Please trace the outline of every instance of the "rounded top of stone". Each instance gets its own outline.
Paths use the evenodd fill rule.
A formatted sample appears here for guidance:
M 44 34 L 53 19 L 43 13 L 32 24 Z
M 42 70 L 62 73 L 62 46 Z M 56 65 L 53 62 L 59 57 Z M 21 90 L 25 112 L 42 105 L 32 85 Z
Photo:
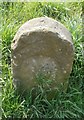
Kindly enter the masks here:
M 30 31 L 30 33 L 33 32 L 37 32 L 35 31 L 40 32 L 47 32 L 45 33 L 49 32 L 47 33 L 51 32 L 57 36 L 57 37 L 61 39 L 66 40 L 72 44 L 73 44 L 72 41 L 71 34 L 70 33 L 64 25 L 56 20 L 53 19 L 46 16 L 44 17 L 34 18 L 26 22 L 20 27 L 15 36 L 13 40 L 14 41 L 16 41 L 16 45 L 18 41 L 18 40 L 20 37 L 25 35 L 26 34 L 27 35 Z M 13 44 L 12 42 L 12 47 L 14 50 L 15 46 L 15 42 Z

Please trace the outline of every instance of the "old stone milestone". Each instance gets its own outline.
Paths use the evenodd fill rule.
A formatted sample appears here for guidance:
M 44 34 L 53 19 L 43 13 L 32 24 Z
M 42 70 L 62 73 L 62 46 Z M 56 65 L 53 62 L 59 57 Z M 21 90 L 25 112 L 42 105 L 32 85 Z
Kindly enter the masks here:
M 11 45 L 12 53 L 12 66 L 14 85 L 22 92 L 28 90 L 30 90 L 35 87 L 39 85 L 43 84 L 46 89 L 49 87 L 52 90 L 58 89 L 61 84 L 67 84 L 70 73 L 72 68 L 73 60 L 74 56 L 73 45 L 71 38 L 71 35 L 67 29 L 59 22 L 51 18 L 45 17 L 41 17 L 39 18 L 35 18 L 26 22 L 20 27 L 15 36 Z M 41 78 L 42 76 L 42 80 Z M 42 81 L 43 79 L 43 83 Z

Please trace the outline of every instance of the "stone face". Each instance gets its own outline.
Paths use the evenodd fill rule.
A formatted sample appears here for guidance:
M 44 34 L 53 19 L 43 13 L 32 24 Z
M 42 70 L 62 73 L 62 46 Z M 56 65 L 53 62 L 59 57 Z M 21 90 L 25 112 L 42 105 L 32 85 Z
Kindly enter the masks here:
M 50 88 L 53 90 L 57 88 L 62 84 L 60 83 L 66 83 L 68 82 L 68 78 L 70 74 L 72 68 L 73 60 L 73 54 L 74 56 L 73 48 L 73 44 L 71 40 L 71 35 L 69 32 L 62 24 L 55 20 L 51 18 L 45 17 L 41 17 L 39 18 L 35 18 L 31 20 L 30 20 L 21 26 L 15 36 L 11 45 L 12 53 L 12 67 L 14 82 L 15 86 L 21 90 L 22 91 L 26 90 L 30 90 L 32 88 L 37 86 L 40 82 L 40 78 L 37 77 L 39 76 L 39 77 L 45 76 L 44 83 L 43 82 L 45 88 L 49 87 Z M 46 84 L 49 83 L 49 85 Z

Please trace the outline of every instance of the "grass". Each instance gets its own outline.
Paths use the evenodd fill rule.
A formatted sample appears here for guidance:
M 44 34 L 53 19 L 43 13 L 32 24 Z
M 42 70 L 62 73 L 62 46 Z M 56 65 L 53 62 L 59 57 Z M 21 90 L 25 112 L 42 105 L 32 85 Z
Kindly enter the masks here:
M 2 83 L 2 110 L 1 108 L 3 118 L 12 118 L 10 117 L 17 118 L 28 118 L 26 117 L 33 118 L 80 118 L 84 116 L 83 99 L 83 92 L 84 86 L 83 82 L 84 78 L 84 69 L 83 52 L 82 41 L 83 43 L 82 36 L 82 20 L 81 16 L 82 8 L 83 3 L 47 3 L 43 2 L 43 3 L 38 2 L 36 3 L 37 2 L 30 3 L 32 2 L 26 3 L 27 2 L 19 3 L 21 2 L 16 3 L 2 2 L 4 3 L 0 3 L 0 13 L 2 13 L 1 19 L 2 27 L 0 25 L 1 31 L 0 29 L 0 34 L 2 34 L 2 46 L 0 46 L 0 48 L 2 51 L 2 74 L 0 83 Z M 32 89 L 30 93 L 29 91 L 29 95 L 23 98 L 18 94 L 14 87 L 12 83 L 13 77 L 12 79 L 11 68 L 11 42 L 16 32 L 21 25 L 28 20 L 36 17 L 40 17 L 41 16 L 48 16 L 53 18 L 61 22 L 68 28 L 72 35 L 75 51 L 73 66 L 72 71 L 69 78 L 69 83 L 68 87 L 67 92 L 63 92 L 62 88 L 55 92 L 55 97 L 50 100 L 48 100 L 46 96 L 46 92 L 41 85 L 38 85 L 38 94 L 33 101 L 32 95 Z M 43 78 L 38 78 L 41 79 Z

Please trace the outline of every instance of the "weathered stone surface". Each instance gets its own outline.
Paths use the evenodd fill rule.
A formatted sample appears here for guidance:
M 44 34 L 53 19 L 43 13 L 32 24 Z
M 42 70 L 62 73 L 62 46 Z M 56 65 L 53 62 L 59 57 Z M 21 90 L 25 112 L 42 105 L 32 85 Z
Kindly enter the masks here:
M 39 84 L 39 80 L 41 79 L 36 80 L 37 76 L 41 76 L 40 77 L 44 76 L 46 81 L 45 80 L 44 86 L 45 88 L 50 87 L 53 91 L 56 87 L 58 88 L 61 83 L 67 83 L 68 80 L 67 80 L 70 74 L 72 68 L 73 58 L 74 53 L 73 50 L 73 45 L 71 39 L 71 35 L 69 32 L 62 24 L 55 20 L 51 18 L 45 17 L 41 17 L 39 18 L 35 18 L 29 21 L 22 25 L 16 34 L 13 41 L 11 46 L 12 52 L 12 65 L 14 82 L 17 88 L 18 88 L 22 91 L 25 90 L 29 90 L 33 87 L 37 86 Z M 47 82 L 49 82 L 49 86 L 48 87 Z

